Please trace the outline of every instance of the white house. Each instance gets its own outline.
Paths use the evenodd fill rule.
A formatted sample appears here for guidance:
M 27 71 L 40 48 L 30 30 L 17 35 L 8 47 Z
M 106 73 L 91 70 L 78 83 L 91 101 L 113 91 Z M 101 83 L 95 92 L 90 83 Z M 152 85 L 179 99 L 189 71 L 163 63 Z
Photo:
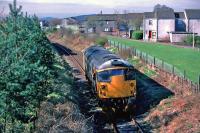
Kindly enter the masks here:
M 171 9 L 163 9 L 165 10 L 160 10 L 153 12 L 145 12 L 144 15 L 143 23 L 144 31 L 143 39 L 147 41 L 165 41 L 178 42 L 182 42 L 185 37 L 192 34 L 194 32 L 195 34 L 200 36 L 200 9 L 187 9 L 183 12 L 175 12 Z
M 153 12 L 145 12 L 144 15 L 144 20 L 143 24 L 144 32 L 143 36 L 144 40 L 151 41 L 165 41 L 169 40 L 169 36 L 168 32 L 175 31 L 175 18 L 174 11 L 171 9 L 165 9 L 165 10 Z

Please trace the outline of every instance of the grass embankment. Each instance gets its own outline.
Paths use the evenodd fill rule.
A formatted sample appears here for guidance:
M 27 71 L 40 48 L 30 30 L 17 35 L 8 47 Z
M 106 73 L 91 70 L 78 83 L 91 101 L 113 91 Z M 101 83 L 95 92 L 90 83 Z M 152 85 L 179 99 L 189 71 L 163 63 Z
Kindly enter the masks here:
M 86 122 L 87 122 L 85 117 L 81 112 L 78 104 L 78 100 L 77 99 L 78 95 L 73 88 L 74 84 L 75 84 L 73 76 L 71 71 L 72 71 L 71 67 L 57 54 L 56 53 L 56 57 L 57 61 L 54 66 L 56 67 L 58 72 L 57 75 L 57 80 L 56 85 L 53 92 L 46 97 L 46 100 L 41 103 L 40 109 L 38 113 L 38 118 L 36 121 L 36 132 L 40 133 L 45 132 L 90 132 L 90 130 Z M 57 52 L 56 49 L 54 50 Z
M 132 40 L 124 39 L 116 37 L 108 36 L 109 39 L 129 46 L 132 46 L 144 52 L 148 53 L 148 54 L 164 61 L 175 66 L 176 67 L 181 71 L 183 72 L 185 69 L 187 77 L 193 81 L 197 82 L 198 81 L 198 77 L 200 73 L 200 52 L 196 51 L 195 51 L 192 49 L 184 48 L 180 48 L 175 46 L 169 45 L 165 45 L 157 43 L 153 43 L 143 42 Z

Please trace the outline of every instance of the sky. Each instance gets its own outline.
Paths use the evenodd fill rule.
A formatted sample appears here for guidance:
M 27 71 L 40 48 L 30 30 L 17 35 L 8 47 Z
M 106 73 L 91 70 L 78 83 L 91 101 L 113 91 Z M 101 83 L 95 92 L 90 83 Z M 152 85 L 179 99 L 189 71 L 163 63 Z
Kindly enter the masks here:
M 58 18 L 73 16 L 87 14 L 95 14 L 100 13 L 101 9 L 104 14 L 110 13 L 114 13 L 115 9 L 122 13 L 124 9 L 129 11 L 127 12 L 139 12 L 152 11 L 154 6 L 157 4 L 163 4 L 173 8 L 176 11 L 182 11 L 189 8 L 194 9 L 200 9 L 200 0 L 18 0 L 18 5 L 22 5 L 23 7 L 23 11 L 26 11 L 30 14 L 35 14 L 39 16 L 40 17 L 60 17 Z M 12 0 L 0 0 L 0 13 L 4 8 L 4 14 L 8 14 L 8 3 L 12 3 Z

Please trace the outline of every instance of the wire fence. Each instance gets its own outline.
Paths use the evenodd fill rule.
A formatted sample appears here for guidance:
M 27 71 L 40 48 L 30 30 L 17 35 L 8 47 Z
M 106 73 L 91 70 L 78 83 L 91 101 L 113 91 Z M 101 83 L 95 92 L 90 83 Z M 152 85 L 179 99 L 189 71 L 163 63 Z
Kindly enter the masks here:
M 154 67 L 160 71 L 164 72 L 171 75 L 173 77 L 177 79 L 178 83 L 182 85 L 182 86 L 186 86 L 190 88 L 194 92 L 200 92 L 200 74 L 198 78 L 197 76 L 198 82 L 192 81 L 192 80 L 188 78 L 187 73 L 185 70 L 183 71 L 180 70 L 173 65 L 170 64 L 162 60 L 150 55 L 135 48 L 131 46 L 131 47 L 128 46 L 112 40 L 108 40 L 109 45 L 113 46 L 113 47 L 117 48 L 118 51 L 120 55 L 124 55 L 124 54 L 128 57 L 137 57 L 141 60 L 146 64 Z

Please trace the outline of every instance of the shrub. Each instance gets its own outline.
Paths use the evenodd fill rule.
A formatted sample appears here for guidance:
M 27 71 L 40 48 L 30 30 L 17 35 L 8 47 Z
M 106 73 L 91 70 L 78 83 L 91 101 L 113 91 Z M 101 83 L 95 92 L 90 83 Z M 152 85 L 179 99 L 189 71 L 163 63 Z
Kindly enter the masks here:
M 60 31 L 61 36 L 64 37 L 62 36 L 73 37 L 74 35 L 74 31 L 70 28 L 61 28 Z
M 113 53 L 117 53 L 118 49 L 115 47 L 110 47 L 106 50 L 108 50 Z
M 143 39 L 143 31 L 134 31 L 132 34 L 131 38 L 138 40 L 139 40 Z
M 104 46 L 108 41 L 109 40 L 105 37 L 101 37 L 97 38 L 95 42 L 97 45 Z
M 195 40 L 197 45 L 198 45 L 199 48 L 200 46 L 200 36 L 196 36 Z
M 188 44 L 192 44 L 193 42 L 193 36 L 192 35 L 188 35 L 184 40 L 185 43 Z
M 192 35 L 188 35 L 184 40 L 185 43 L 189 45 L 192 45 L 193 43 L 193 36 Z M 199 46 L 200 46 L 200 36 L 195 36 L 195 44 Z

